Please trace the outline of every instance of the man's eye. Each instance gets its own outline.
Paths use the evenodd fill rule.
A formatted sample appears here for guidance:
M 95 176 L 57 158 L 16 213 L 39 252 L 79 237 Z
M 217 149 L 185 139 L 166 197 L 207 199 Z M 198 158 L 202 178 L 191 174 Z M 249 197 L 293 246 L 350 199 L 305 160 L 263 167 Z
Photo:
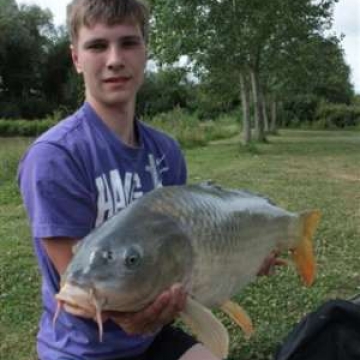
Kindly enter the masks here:
M 105 45 L 107 44 L 101 43 L 92 43 L 94 44 L 89 44 L 87 47 L 87 49 L 95 51 L 98 51 L 105 50 L 107 46 Z
M 123 42 L 122 45 L 123 47 L 128 48 L 135 47 L 139 45 L 139 41 L 133 40 L 127 40 Z

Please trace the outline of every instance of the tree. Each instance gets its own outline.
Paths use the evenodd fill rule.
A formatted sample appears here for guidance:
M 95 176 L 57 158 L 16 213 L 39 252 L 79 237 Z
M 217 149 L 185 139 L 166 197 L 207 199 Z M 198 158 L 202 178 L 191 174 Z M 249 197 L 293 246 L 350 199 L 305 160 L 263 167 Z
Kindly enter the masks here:
M 266 89 L 261 80 L 261 73 L 267 69 L 268 54 L 280 53 L 291 47 L 294 41 L 306 41 L 313 34 L 318 34 L 331 23 L 332 7 L 336 0 L 321 0 L 317 1 L 307 0 L 290 1 L 286 0 L 251 0 L 153 0 L 154 18 L 153 17 L 154 36 L 152 43 L 155 55 L 165 62 L 176 61 L 179 56 L 186 54 L 190 57 L 197 69 L 211 74 L 225 72 L 232 74 L 234 85 L 239 94 L 247 88 L 245 85 L 250 74 L 253 97 L 257 140 L 261 141 L 265 140 L 263 115 L 264 111 L 261 93 Z M 246 101 L 247 97 L 243 93 L 241 97 L 242 101 Z M 249 104 L 242 104 L 246 108 Z M 272 64 L 276 62 L 276 56 Z M 244 115 L 249 113 L 245 110 Z
M 64 27 L 58 27 L 51 38 L 51 42 L 48 47 L 46 58 L 44 62 L 43 73 L 43 90 L 48 100 L 53 104 L 55 108 L 60 104 L 69 111 L 70 111 L 78 107 L 80 98 L 83 98 L 83 93 L 82 80 L 75 72 L 70 54 L 70 45 L 68 33 Z
M 25 114 L 29 110 L 34 111 L 39 110 L 39 99 L 41 102 L 42 71 L 46 57 L 46 51 L 49 41 L 48 35 L 53 31 L 52 16 L 50 12 L 42 10 L 40 7 L 33 5 L 22 5 L 18 8 L 16 4 L 11 0 L 1 0 L 0 5 L 0 19 L 1 35 L 0 39 L 1 57 L 0 75 L 1 83 L 1 98 L 5 99 L 13 105 L 10 114 L 4 115 L 20 116 Z M 41 106 L 46 107 L 46 101 L 44 98 Z M 33 100 L 38 103 L 32 104 Z
M 156 71 L 148 71 L 146 75 L 145 82 L 138 95 L 137 108 L 137 113 L 151 116 L 157 113 L 170 111 L 175 107 L 187 107 L 190 99 L 191 83 L 187 78 L 184 69 L 177 67 L 164 66 Z
M 308 121 L 312 119 L 316 109 L 317 104 L 322 100 L 330 102 L 338 102 L 349 103 L 353 95 L 353 90 L 350 81 L 350 70 L 344 59 L 343 51 L 340 45 L 340 41 L 337 37 L 330 36 L 326 38 L 317 34 L 308 37 L 307 41 L 294 41 L 291 47 L 277 56 L 277 62 L 276 66 L 268 67 L 264 81 L 271 90 L 272 95 L 275 97 L 285 99 L 285 105 L 291 108 L 291 113 L 296 117 L 298 121 Z

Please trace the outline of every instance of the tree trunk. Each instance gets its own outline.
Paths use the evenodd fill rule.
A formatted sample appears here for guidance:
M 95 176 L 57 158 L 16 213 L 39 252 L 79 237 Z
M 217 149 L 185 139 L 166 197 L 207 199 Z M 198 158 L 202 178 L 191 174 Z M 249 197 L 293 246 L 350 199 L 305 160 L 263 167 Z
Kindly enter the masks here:
M 260 142 L 265 142 L 266 140 L 264 129 L 264 124 L 262 111 L 261 102 L 259 91 L 259 80 L 258 73 L 252 68 L 250 71 L 252 87 L 253 98 L 254 106 L 255 128 L 256 140 Z
M 277 104 L 276 99 L 277 98 L 273 97 L 271 99 L 271 116 L 270 133 L 272 134 L 276 134 L 277 132 Z
M 243 137 L 243 141 L 244 145 L 248 144 L 251 140 L 251 127 L 250 110 L 249 97 L 248 88 L 246 80 L 246 77 L 243 72 L 240 72 L 240 83 L 241 99 L 243 116 L 242 127 Z
M 264 129 L 265 133 L 268 133 L 270 129 L 269 123 L 269 119 L 267 109 L 267 103 L 266 98 L 263 91 L 261 90 L 260 89 L 261 99 L 261 105 L 263 117 L 264 123 Z

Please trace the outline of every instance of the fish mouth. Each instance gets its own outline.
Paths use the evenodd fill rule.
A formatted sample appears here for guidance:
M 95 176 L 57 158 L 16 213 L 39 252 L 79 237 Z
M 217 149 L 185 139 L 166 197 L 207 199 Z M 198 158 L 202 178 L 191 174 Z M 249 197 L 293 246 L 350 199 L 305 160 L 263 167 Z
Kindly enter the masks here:
M 102 342 L 103 338 L 103 321 L 102 312 L 103 310 L 110 311 L 131 313 L 141 310 L 149 304 L 149 299 L 143 294 L 137 294 L 137 297 L 132 294 L 128 295 L 122 294 L 121 297 L 115 293 L 102 291 L 94 288 L 90 288 L 86 289 L 81 287 L 76 284 L 70 282 L 66 282 L 61 288 L 58 294 L 55 295 L 57 306 L 53 319 L 53 325 L 54 327 L 62 309 L 75 316 L 79 316 L 84 318 L 93 319 L 97 324 L 99 335 L 99 341 Z
M 58 317 L 62 309 L 71 314 L 77 316 L 93 319 L 96 321 L 99 332 L 99 341 L 102 342 L 103 336 L 103 331 L 102 310 L 106 302 L 106 298 L 102 297 L 96 293 L 95 288 L 85 289 L 71 283 L 65 283 L 61 288 L 59 293 L 54 296 L 57 302 L 57 306 L 53 320 L 53 326 L 55 326 Z
M 55 326 L 61 311 L 64 310 L 72 315 L 94 320 L 97 324 L 99 335 L 99 341 L 102 342 L 104 332 L 103 327 L 103 323 L 109 316 L 103 317 L 102 311 L 122 313 L 134 313 L 142 310 L 154 301 L 159 292 L 154 290 L 153 286 L 150 292 L 139 292 L 138 289 L 132 291 L 122 292 L 113 291 L 108 288 L 95 288 L 94 286 L 85 288 L 73 282 L 67 281 L 61 286 L 60 290 L 55 296 L 57 303 L 57 307 L 53 319 L 53 326 Z

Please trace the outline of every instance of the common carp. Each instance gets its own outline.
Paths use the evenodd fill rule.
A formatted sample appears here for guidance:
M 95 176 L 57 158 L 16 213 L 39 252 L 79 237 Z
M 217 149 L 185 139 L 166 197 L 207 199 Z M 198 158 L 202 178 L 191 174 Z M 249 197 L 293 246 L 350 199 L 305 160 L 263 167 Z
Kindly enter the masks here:
M 228 314 L 249 336 L 253 330 L 251 320 L 240 306 L 230 299 L 254 280 L 264 259 L 273 251 L 290 250 L 299 273 L 306 285 L 310 286 L 314 281 L 316 269 L 312 238 L 320 217 L 319 210 L 298 213 L 290 212 L 278 207 L 265 197 L 242 190 L 226 189 L 210 183 L 203 184 L 161 187 L 145 195 L 95 229 L 78 244 L 74 256 L 62 278 L 60 291 L 56 296 L 59 304 L 67 311 L 76 315 L 93 316 L 97 319 L 101 337 L 102 332 L 101 311 L 105 310 L 130 312 L 140 310 L 150 303 L 163 291 L 175 283 L 182 283 L 189 294 L 185 308 L 181 315 L 184 322 L 190 326 L 200 341 L 222 359 L 227 356 L 229 344 L 228 334 L 224 326 L 213 314 L 210 309 L 219 308 Z

